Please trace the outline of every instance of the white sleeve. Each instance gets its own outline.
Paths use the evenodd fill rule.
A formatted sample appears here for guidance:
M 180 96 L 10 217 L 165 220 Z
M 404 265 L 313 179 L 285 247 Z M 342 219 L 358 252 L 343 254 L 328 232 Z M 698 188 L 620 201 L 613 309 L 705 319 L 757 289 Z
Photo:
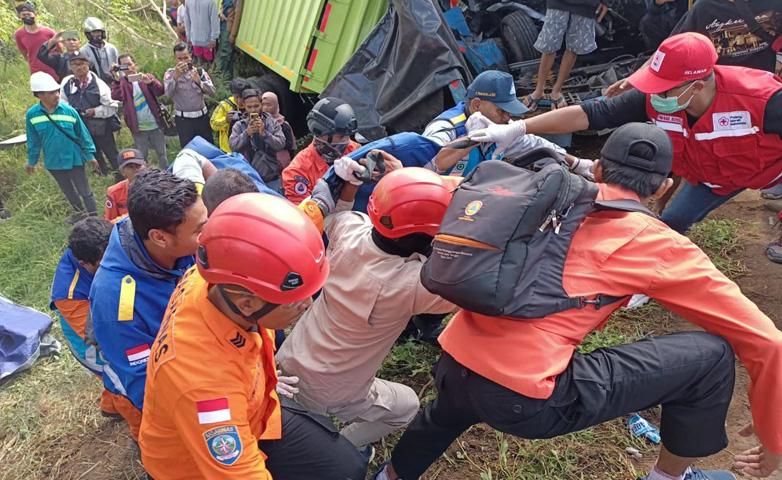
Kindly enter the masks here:
M 117 113 L 119 102 L 111 98 L 111 91 L 108 85 L 96 75 L 94 78 L 98 86 L 100 94 L 101 105 L 95 108 L 95 118 L 108 118 Z
M 203 166 L 207 160 L 206 158 L 192 150 L 188 149 L 183 149 L 176 157 L 173 164 L 172 169 L 173 174 L 178 177 L 189 180 L 195 183 L 199 183 L 203 185 L 205 181 L 203 174 Z
M 426 127 L 422 135 L 428 139 L 436 143 L 441 147 L 457 138 L 456 132 L 452 124 L 446 120 L 436 120 L 429 123 Z
M 563 156 L 567 153 L 565 149 L 557 145 L 550 141 L 536 135 L 530 134 L 525 134 L 525 135 L 518 137 L 502 152 L 505 158 L 521 156 L 533 150 L 540 148 L 548 148 Z

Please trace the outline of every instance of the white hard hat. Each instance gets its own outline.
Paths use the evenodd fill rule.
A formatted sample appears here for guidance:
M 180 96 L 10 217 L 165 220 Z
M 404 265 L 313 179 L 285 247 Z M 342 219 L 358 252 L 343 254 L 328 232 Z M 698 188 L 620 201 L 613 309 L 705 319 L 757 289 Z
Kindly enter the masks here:
M 102 21 L 95 17 L 87 17 L 83 23 L 83 30 L 86 32 L 91 32 L 100 30 L 105 32 L 106 30 L 104 25 Z
M 39 71 L 32 74 L 30 78 L 30 87 L 32 92 L 45 92 L 60 91 L 60 84 L 57 83 L 52 76 L 44 72 Z

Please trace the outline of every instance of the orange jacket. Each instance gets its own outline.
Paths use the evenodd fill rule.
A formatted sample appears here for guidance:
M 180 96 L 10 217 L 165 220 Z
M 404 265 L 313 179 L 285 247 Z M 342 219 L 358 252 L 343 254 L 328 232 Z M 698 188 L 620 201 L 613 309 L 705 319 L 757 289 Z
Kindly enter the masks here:
M 127 206 L 127 201 L 129 184 L 127 180 L 123 180 L 107 188 L 107 199 L 105 205 L 105 209 L 104 216 L 106 220 L 112 221 L 128 213 Z
M 315 148 L 314 142 L 307 146 L 296 155 L 288 166 L 282 171 L 282 182 L 285 197 L 294 203 L 298 204 L 312 193 L 316 182 L 325 174 L 329 166 Z M 346 155 L 360 147 L 358 143 L 350 141 L 344 153 Z
M 172 296 L 159 333 L 152 347 L 148 366 L 143 415 L 139 440 L 144 467 L 152 477 L 163 480 L 209 478 L 272 479 L 265 465 L 265 456 L 258 447 L 258 439 L 281 439 L 281 410 L 275 387 L 277 382 L 274 358 L 274 335 L 272 331 L 248 332 L 223 315 L 207 298 L 207 284 L 194 267 L 186 273 Z
M 665 307 L 709 332 L 722 336 L 730 343 L 752 379 L 749 395 L 756 433 L 766 447 L 782 454 L 782 333 L 756 305 L 744 296 L 737 285 L 723 275 L 703 252 L 687 238 L 673 231 L 660 221 L 639 213 L 611 212 L 605 211 L 589 215 L 574 235 L 565 263 L 563 282 L 565 290 L 570 296 L 594 297 L 597 293 L 620 296 L 642 293 L 654 298 Z M 622 305 L 617 304 L 597 310 L 593 308 L 573 309 L 541 318 L 521 321 L 507 318 L 490 317 L 460 310 L 439 338 L 442 347 L 462 365 L 495 382 L 528 397 L 543 399 L 551 397 L 557 376 L 566 369 L 576 348 L 589 333 L 604 326 L 612 312 Z M 639 198 L 619 187 L 600 184 L 599 199 Z

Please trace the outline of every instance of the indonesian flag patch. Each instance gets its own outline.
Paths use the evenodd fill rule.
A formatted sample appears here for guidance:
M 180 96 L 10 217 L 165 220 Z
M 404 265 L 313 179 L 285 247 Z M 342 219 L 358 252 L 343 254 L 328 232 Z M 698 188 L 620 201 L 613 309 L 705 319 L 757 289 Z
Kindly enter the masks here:
M 150 348 L 148 344 L 143 344 L 126 350 L 126 355 L 130 366 L 135 366 L 147 363 L 148 359 L 150 355 Z
M 209 424 L 223 422 L 231 420 L 231 415 L 227 397 L 226 397 L 209 400 L 200 401 L 196 401 L 199 424 Z

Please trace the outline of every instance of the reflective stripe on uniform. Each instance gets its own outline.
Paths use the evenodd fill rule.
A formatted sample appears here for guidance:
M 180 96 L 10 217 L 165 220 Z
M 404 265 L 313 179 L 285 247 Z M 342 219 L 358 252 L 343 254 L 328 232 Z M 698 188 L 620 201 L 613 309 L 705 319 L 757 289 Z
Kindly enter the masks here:
M 72 300 L 74 292 L 80 277 L 80 270 L 77 268 L 75 272 L 74 276 L 69 286 L 67 299 Z
M 76 118 L 68 115 L 55 114 L 50 116 L 52 120 L 58 121 L 62 121 L 75 124 L 78 120 Z M 48 122 L 49 118 L 45 116 L 39 116 L 30 118 L 30 124 L 35 125 L 39 123 Z
M 466 121 L 467 117 L 465 113 L 463 113 L 455 117 L 448 119 L 448 121 L 452 123 L 455 126 L 460 123 Z
M 709 140 L 717 138 L 728 137 L 734 137 L 743 136 L 754 135 L 761 130 L 757 127 L 754 126 L 749 128 L 728 130 L 720 131 L 716 131 L 704 133 L 695 133 L 695 140 Z
M 136 283 L 132 276 L 126 275 L 122 280 L 119 298 L 118 315 L 117 317 L 118 321 L 129 321 L 134 319 L 134 303 L 135 299 Z

